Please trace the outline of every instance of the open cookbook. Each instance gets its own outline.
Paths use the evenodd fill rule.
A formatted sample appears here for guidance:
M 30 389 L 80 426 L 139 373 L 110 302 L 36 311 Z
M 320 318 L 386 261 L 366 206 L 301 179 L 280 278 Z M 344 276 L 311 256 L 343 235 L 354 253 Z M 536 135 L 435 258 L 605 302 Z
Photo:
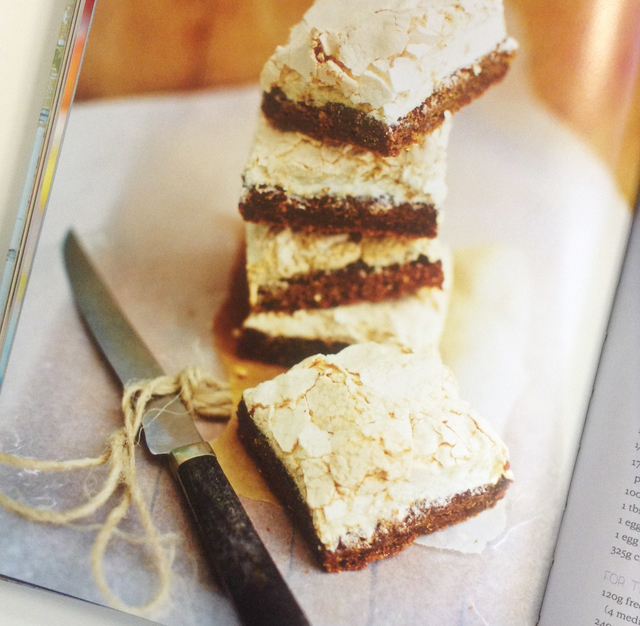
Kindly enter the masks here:
M 228 579 L 210 571 L 210 555 L 223 540 L 212 527 L 194 525 L 184 478 L 154 457 L 150 424 L 136 437 L 131 469 L 114 480 L 115 434 L 123 428 L 122 389 L 92 339 L 69 281 L 69 231 L 73 231 L 103 282 L 163 371 L 171 375 L 194 367 L 215 377 L 232 400 L 233 411 L 196 412 L 194 424 L 219 464 L 306 620 L 312 625 L 640 625 L 640 294 L 640 226 L 634 214 L 640 161 L 627 147 L 624 183 L 618 167 L 639 105 L 621 98 L 607 109 L 621 133 L 595 141 L 543 100 L 531 76 L 540 45 L 513 5 L 493 0 L 466 2 L 419 0 L 319 0 L 267 63 L 259 85 L 77 103 L 69 114 L 94 2 L 51 2 L 51 23 L 62 23 L 49 45 L 54 69 L 34 77 L 45 107 L 37 107 L 32 132 L 5 157 L 17 167 L 3 205 L 7 259 L 2 285 L 0 424 L 0 563 L 1 593 L 16 581 L 122 611 L 107 615 L 105 624 L 141 616 L 167 626 L 247 623 Z M 613 74 L 620 65 L 615 49 L 593 44 L 593 65 Z M 611 81 L 589 82 L 592 101 L 595 87 L 611 88 Z M 633 92 L 638 62 L 625 78 Z

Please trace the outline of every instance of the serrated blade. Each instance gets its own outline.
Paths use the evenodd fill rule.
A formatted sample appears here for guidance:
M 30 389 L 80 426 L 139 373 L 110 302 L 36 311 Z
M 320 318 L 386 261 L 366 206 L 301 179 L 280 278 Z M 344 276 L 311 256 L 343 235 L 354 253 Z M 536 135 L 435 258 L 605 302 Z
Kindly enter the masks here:
M 165 374 L 160 366 L 122 311 L 87 255 L 74 232 L 69 230 L 64 245 L 64 259 L 77 307 L 97 345 L 123 386 L 135 381 L 153 379 Z M 166 454 L 177 448 L 203 441 L 187 410 L 177 395 L 155 399 L 149 405 L 143 421 L 146 442 L 152 454 Z

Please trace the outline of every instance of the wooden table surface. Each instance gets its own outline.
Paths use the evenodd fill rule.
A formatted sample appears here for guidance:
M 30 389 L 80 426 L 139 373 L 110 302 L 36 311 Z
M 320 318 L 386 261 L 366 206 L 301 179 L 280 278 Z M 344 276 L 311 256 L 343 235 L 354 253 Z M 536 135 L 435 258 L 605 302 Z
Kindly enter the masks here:
M 193 90 L 256 81 L 263 64 L 278 44 L 286 41 L 288 29 L 300 19 L 312 0 L 129 0 L 99 0 L 77 93 L 79 99 L 101 98 L 144 93 Z M 631 201 L 635 199 L 640 161 L 640 84 L 637 79 L 640 56 L 640 0 L 506 0 L 509 9 L 523 24 L 525 48 L 535 91 L 544 101 L 591 144 L 615 173 L 622 190 Z

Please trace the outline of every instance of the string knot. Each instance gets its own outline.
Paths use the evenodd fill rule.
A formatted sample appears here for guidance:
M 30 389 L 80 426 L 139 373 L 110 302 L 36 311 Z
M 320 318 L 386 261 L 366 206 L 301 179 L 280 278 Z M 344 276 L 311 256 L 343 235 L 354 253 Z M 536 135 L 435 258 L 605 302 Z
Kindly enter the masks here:
M 136 477 L 135 452 L 143 417 L 148 403 L 155 397 L 178 393 L 192 415 L 210 419 L 222 420 L 230 418 L 233 410 L 229 384 L 218 380 L 196 368 L 187 368 L 175 376 L 164 376 L 148 381 L 135 382 L 124 389 L 122 405 L 124 416 L 124 425 L 109 437 L 107 452 L 100 457 L 63 461 L 46 461 L 15 456 L 0 452 L 0 463 L 20 468 L 44 471 L 67 471 L 109 464 L 109 471 L 101 490 L 82 505 L 62 511 L 30 507 L 0 494 L 0 505 L 30 521 L 55 525 L 67 525 L 74 521 L 86 518 L 96 513 L 114 493 L 119 485 L 123 485 L 123 494 L 119 503 L 108 513 L 105 523 L 99 528 L 91 553 L 92 570 L 97 585 L 109 603 L 118 609 L 141 615 L 147 615 L 164 603 L 168 596 L 171 576 L 170 561 L 162 546 L 162 540 L 153 523 L 150 510 L 144 500 Z M 159 577 L 158 589 L 154 597 L 144 605 L 136 607 L 125 604 L 112 592 L 104 577 L 103 558 L 108 544 L 119 523 L 126 515 L 131 503 L 137 508 L 145 535 L 143 542 L 151 548 L 155 567 Z

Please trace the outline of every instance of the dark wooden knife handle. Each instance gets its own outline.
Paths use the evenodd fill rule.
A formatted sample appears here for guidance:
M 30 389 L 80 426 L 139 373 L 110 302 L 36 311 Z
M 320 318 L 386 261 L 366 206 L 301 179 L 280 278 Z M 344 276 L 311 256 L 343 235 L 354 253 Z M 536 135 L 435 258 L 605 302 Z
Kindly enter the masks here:
M 212 452 L 177 462 L 175 472 L 198 525 L 207 559 L 218 581 L 232 598 L 242 622 L 247 626 L 309 626 L 308 621 L 274 563 L 224 474 L 215 456 Z

